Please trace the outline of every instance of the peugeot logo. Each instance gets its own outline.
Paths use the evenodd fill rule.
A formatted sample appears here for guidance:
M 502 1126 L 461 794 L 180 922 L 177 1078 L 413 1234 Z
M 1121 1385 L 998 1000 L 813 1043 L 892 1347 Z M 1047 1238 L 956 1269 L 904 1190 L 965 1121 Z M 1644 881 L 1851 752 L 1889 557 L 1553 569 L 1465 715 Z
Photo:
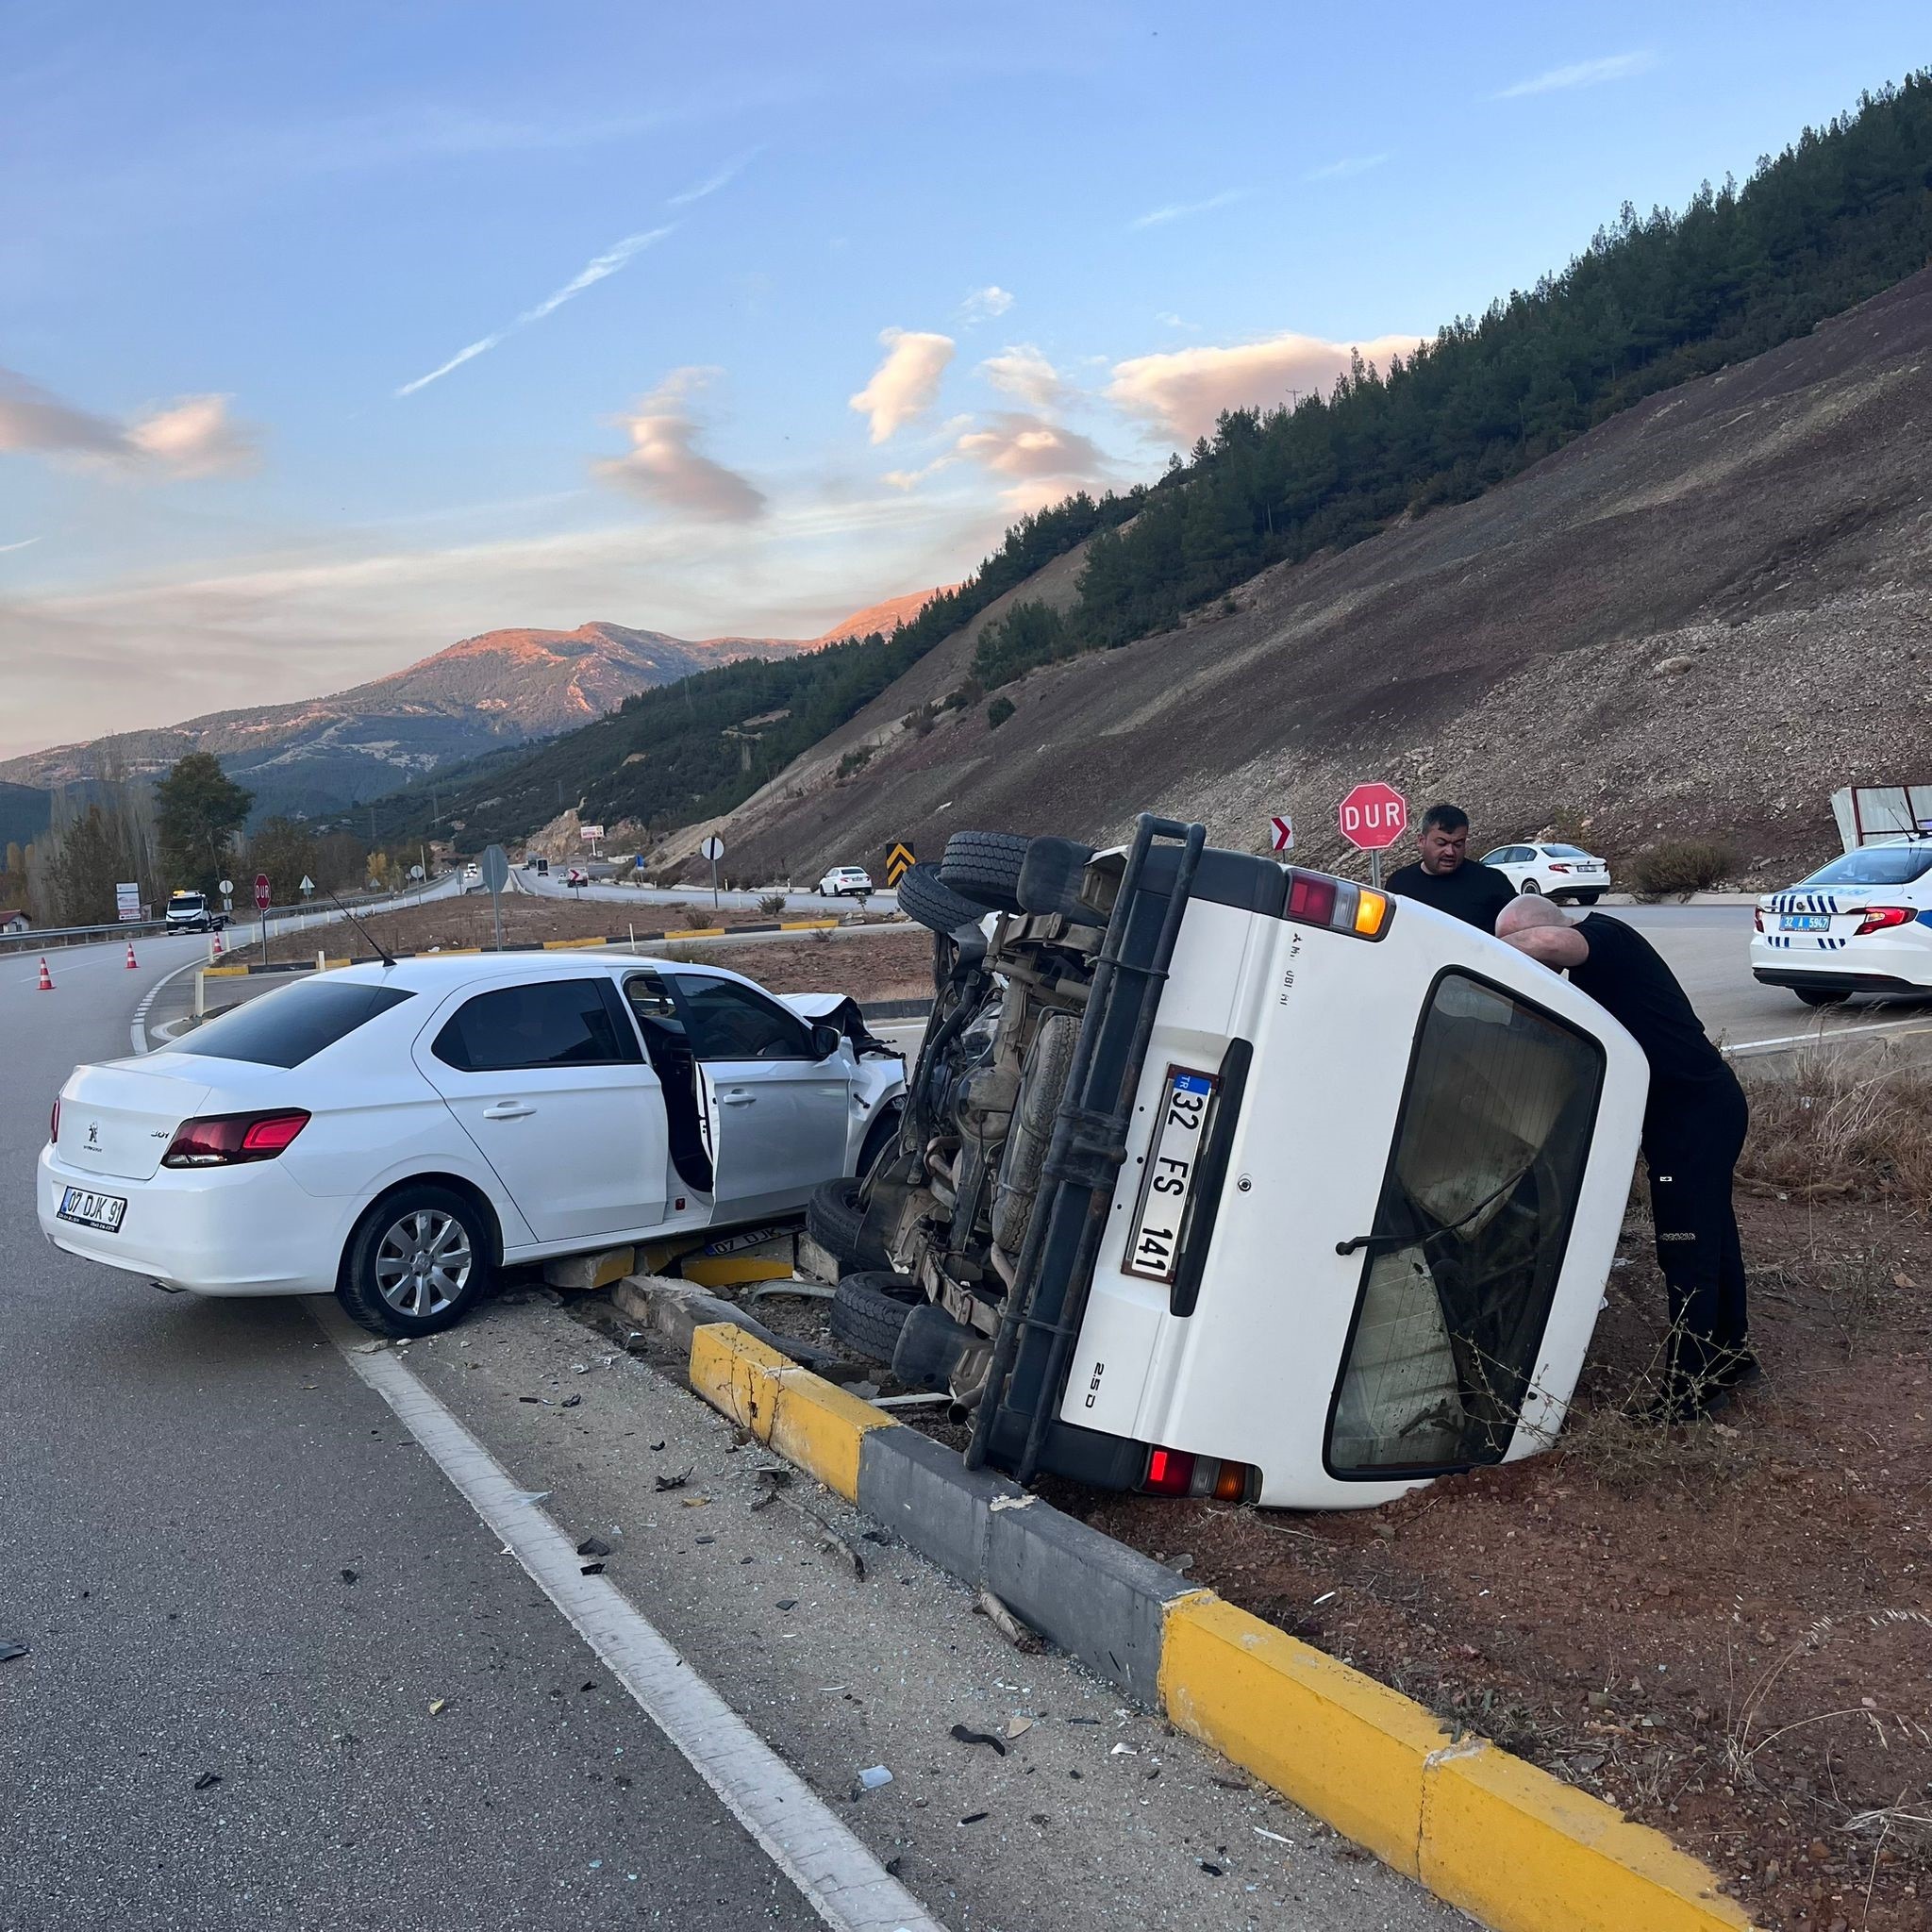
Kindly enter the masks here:
M 98 1147 L 98 1123 L 91 1123 L 88 1131 L 87 1144 L 91 1147 Z

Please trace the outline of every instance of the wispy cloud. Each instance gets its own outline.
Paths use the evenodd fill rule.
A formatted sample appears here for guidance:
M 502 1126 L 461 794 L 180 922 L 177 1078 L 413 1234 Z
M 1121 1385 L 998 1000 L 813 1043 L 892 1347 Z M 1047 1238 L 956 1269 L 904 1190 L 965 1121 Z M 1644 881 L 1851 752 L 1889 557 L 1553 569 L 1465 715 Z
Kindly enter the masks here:
M 1197 202 L 1163 206 L 1136 218 L 1127 226 L 1137 231 L 1188 218 L 1227 206 L 1244 197 L 1248 191 L 1244 189 L 1230 189 Z
M 1070 392 L 1062 377 L 1041 350 L 1029 342 L 1010 346 L 981 363 L 979 371 L 993 386 L 1027 404 L 1033 410 L 1043 411 L 1056 408 L 1066 400 Z
M 0 555 L 10 554 L 31 546 L 42 541 L 40 535 L 0 545 Z
M 849 408 L 868 417 L 872 443 L 885 442 L 903 425 L 923 414 L 936 398 L 941 380 L 955 353 L 956 342 L 945 335 L 888 327 L 878 338 L 888 352 L 864 389 L 849 397 Z
M 958 311 L 960 322 L 969 328 L 980 322 L 1003 316 L 1013 305 L 1015 296 L 996 284 L 974 291 L 963 301 Z
M 693 447 L 698 428 L 689 406 L 690 397 L 719 372 L 702 367 L 687 367 L 674 371 L 622 421 L 634 445 L 626 456 L 594 464 L 594 473 L 605 480 L 681 515 L 721 522 L 746 522 L 760 516 L 766 508 L 766 496 L 743 476 L 700 453 Z
M 1658 57 L 1652 51 L 1644 50 L 1606 57 L 1552 69 L 1499 91 L 1491 98 L 1504 100 L 1592 86 L 1632 77 L 1651 70 L 1658 64 Z
M 1296 333 L 1286 333 L 1258 341 L 1226 346 L 1199 346 L 1143 356 L 1115 364 L 1107 395 L 1123 412 L 1146 424 L 1157 435 L 1183 444 L 1211 431 L 1224 409 L 1279 407 L 1291 400 L 1291 391 L 1325 393 L 1357 352 L 1383 368 L 1393 354 L 1408 355 L 1418 343 L 1416 336 L 1388 335 L 1353 343 L 1333 341 Z
M 1317 167 L 1307 172 L 1302 178 L 1307 182 L 1342 179 L 1367 172 L 1386 163 L 1391 158 L 1387 151 L 1365 157 L 1345 157 Z
M 888 472 L 883 480 L 896 490 L 909 492 L 930 477 L 962 461 L 975 464 L 1008 482 L 1001 500 L 1008 509 L 1032 509 L 1058 499 L 1089 481 L 1109 475 L 1108 459 L 1090 439 L 1034 413 L 994 412 L 975 426 L 967 425 L 949 449 L 919 470 Z
M 197 476 L 251 468 L 257 455 L 252 434 L 228 416 L 226 396 L 211 394 L 184 397 L 164 408 L 151 408 L 124 423 L 71 406 L 16 373 L 0 369 L 0 452 L 52 456 L 108 466 L 131 475 Z
M 762 148 L 753 148 L 726 162 L 713 174 L 693 187 L 669 197 L 665 206 L 675 208 L 681 208 L 691 205 L 722 190 L 739 176 L 762 152 Z
M 500 329 L 462 348 L 441 365 L 398 388 L 393 393 L 399 398 L 417 392 L 472 359 L 491 350 L 520 330 L 548 316 L 584 291 L 622 269 L 636 256 L 675 232 L 675 223 L 625 238 L 592 260 L 568 282 Z

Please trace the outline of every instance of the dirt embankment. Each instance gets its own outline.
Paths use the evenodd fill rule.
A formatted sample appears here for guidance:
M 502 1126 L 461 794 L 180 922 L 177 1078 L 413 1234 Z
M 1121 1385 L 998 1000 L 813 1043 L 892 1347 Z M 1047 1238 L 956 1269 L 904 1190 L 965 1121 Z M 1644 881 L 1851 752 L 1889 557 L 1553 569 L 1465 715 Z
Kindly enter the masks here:
M 767 871 L 877 858 L 898 838 L 935 857 L 948 831 L 968 825 L 1113 839 L 1144 808 L 1205 820 L 1217 842 L 1257 848 L 1271 812 L 1292 810 L 1312 863 L 1336 863 L 1335 802 L 1359 777 L 1389 778 L 1420 803 L 1446 794 L 1472 809 L 1484 845 L 1556 825 L 1621 855 L 1662 835 L 1716 833 L 1735 844 L 1743 876 L 1775 881 L 1836 847 L 1825 798 L 1840 784 L 1923 777 L 1932 733 L 1932 560 L 1923 462 L 1932 418 L 1932 270 L 1790 344 L 1637 406 L 1485 497 L 1407 523 L 1348 551 L 1266 573 L 1179 629 L 1042 670 L 1008 689 L 1018 713 L 991 731 L 984 704 L 945 714 L 922 737 L 899 720 L 964 680 L 973 640 L 951 641 L 724 823 L 734 862 Z M 1012 594 L 1065 600 L 1078 566 L 1071 557 Z M 870 749 L 864 765 L 839 775 L 846 754 Z

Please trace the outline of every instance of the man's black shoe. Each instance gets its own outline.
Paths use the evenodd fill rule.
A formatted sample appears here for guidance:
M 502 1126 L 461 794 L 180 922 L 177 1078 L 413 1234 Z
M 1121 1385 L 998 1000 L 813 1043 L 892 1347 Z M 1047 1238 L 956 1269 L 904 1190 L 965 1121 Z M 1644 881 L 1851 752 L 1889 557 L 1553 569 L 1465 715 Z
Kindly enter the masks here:
M 1763 1374 L 1762 1366 L 1748 1345 L 1740 1345 L 1726 1354 L 1721 1364 L 1708 1373 L 1706 1379 L 1707 1385 L 1727 1391 L 1733 1391 L 1761 1381 Z

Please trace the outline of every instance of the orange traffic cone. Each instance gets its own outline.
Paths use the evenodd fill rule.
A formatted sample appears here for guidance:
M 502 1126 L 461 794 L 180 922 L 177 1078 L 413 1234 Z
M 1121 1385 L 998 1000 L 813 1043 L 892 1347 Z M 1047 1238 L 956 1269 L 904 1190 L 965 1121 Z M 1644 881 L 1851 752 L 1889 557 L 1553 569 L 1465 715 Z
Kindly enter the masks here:
M 212 944 L 210 956 L 210 959 L 220 959 L 223 956 L 224 950 L 220 931 L 217 927 L 212 934 Z
M 46 958 L 43 955 L 39 960 L 39 969 L 38 991 L 53 991 L 55 987 L 49 970 Z
M 138 965 L 133 943 L 131 940 L 127 944 L 126 970 L 138 970 Z

